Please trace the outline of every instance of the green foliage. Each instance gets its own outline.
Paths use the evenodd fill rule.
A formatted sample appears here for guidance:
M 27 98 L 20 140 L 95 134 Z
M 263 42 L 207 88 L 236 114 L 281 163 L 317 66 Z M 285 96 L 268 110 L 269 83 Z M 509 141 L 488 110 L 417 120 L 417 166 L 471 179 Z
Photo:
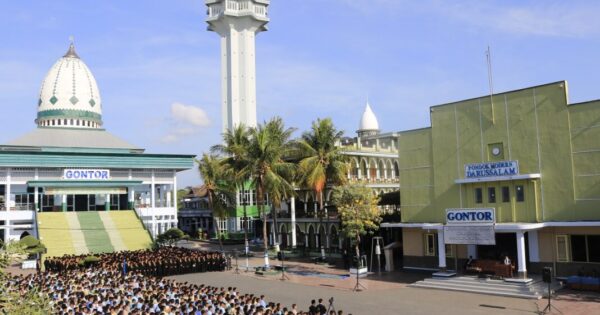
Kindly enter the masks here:
M 368 188 L 364 186 L 341 186 L 334 188 L 333 192 L 332 199 L 338 210 L 342 226 L 342 233 L 347 237 L 356 240 L 356 244 L 357 249 L 360 242 L 360 236 L 370 233 L 378 229 L 381 216 L 378 206 L 378 197 L 372 195 L 372 191 Z
M 100 258 L 96 256 L 90 255 L 91 256 L 87 256 L 83 259 L 79 261 L 79 265 L 83 266 L 84 267 L 88 267 L 96 264 L 101 260 Z
M 185 233 L 179 229 L 177 228 L 172 228 L 157 236 L 156 240 L 156 244 L 159 245 L 172 245 L 185 237 Z
M 302 184 L 314 190 L 320 205 L 320 209 L 323 209 L 323 198 L 322 193 L 327 183 L 335 185 L 341 185 L 346 183 L 347 168 L 346 156 L 341 154 L 341 149 L 335 145 L 343 137 L 343 132 L 336 129 L 330 118 L 314 120 L 310 131 L 303 133 L 302 137 L 295 143 L 296 151 L 294 155 L 298 156 L 300 160 L 299 165 L 299 177 Z
M 9 291 L 5 285 L 0 285 L 0 314 L 32 315 L 43 314 L 51 314 L 50 302 L 49 298 L 39 292 L 37 288 L 33 288 L 22 294 L 19 292 Z M 16 242 L 11 242 L 0 248 L 0 283 L 5 283 L 8 279 L 8 275 L 5 270 L 11 263 L 18 262 L 22 259 L 25 252 L 23 248 L 25 246 Z M 31 243 L 36 244 L 32 240 Z M 38 246 L 42 244 L 38 242 Z
M 25 253 L 30 254 L 38 254 L 45 253 L 46 251 L 46 247 L 39 240 L 34 237 L 30 235 L 29 235 L 27 236 L 26 236 L 18 242 L 19 245 Z

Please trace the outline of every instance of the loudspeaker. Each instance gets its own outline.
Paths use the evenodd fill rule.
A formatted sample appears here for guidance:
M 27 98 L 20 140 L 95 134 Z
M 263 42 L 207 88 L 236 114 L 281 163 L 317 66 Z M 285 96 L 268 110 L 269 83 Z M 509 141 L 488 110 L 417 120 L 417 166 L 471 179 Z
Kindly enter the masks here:
M 544 267 L 542 272 L 543 282 L 547 283 L 551 283 L 552 279 L 552 268 L 550 267 Z

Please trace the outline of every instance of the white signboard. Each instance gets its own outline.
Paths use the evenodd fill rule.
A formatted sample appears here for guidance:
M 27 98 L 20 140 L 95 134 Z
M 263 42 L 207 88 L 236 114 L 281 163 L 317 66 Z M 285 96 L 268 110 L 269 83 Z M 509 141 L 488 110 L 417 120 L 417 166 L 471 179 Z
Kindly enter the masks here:
M 471 226 L 444 226 L 444 240 L 445 244 L 455 244 L 478 245 L 495 245 L 495 233 L 493 225 L 475 225 Z
M 110 180 L 110 170 L 86 169 L 64 169 L 63 175 L 63 179 L 68 180 Z
M 499 161 L 497 162 L 478 163 L 468 164 L 465 165 L 465 178 L 497 177 L 519 175 L 519 170 L 518 161 Z
M 493 225 L 495 222 L 495 213 L 494 208 L 460 208 L 456 209 L 446 209 L 446 223 L 449 225 Z

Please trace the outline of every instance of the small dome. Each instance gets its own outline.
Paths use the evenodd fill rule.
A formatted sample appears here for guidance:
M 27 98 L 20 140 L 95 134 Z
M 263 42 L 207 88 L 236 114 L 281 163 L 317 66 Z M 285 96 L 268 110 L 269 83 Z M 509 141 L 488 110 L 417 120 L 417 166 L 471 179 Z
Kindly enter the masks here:
M 379 131 L 379 128 L 378 121 L 370 106 L 368 102 L 367 103 L 361 119 L 358 131 L 360 132 L 363 131 Z
M 71 43 L 67 53 L 53 65 L 42 83 L 38 105 L 38 112 L 36 122 L 39 127 L 88 128 L 100 128 L 102 124 L 101 98 L 95 78 L 87 66 L 79 57 L 75 51 L 74 45 Z

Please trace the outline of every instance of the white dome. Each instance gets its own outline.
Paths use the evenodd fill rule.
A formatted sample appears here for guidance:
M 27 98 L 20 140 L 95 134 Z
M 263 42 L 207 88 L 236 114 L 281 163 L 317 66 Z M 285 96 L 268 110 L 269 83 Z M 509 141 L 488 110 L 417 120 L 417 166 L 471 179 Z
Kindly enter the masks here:
M 377 119 L 370 106 L 368 102 L 367 101 L 366 107 L 363 113 L 360 123 L 358 131 L 372 131 L 379 130 L 379 127 Z
M 101 98 L 95 78 L 89 69 L 76 53 L 72 43 L 67 53 L 54 64 L 43 81 L 38 102 L 38 112 L 36 122 L 40 127 L 95 128 L 100 128 L 102 124 Z

